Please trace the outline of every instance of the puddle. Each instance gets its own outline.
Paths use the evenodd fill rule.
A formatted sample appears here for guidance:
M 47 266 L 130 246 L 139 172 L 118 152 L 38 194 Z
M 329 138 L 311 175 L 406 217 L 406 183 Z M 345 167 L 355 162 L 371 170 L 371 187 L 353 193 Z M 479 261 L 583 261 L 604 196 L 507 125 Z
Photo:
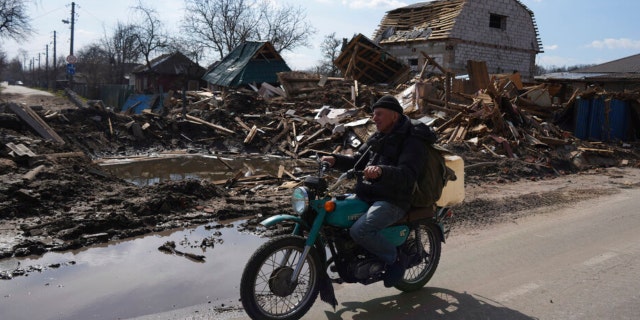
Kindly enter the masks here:
M 124 319 L 174 310 L 200 304 L 211 304 L 212 308 L 224 306 L 239 306 L 239 282 L 244 265 L 256 248 L 266 240 L 257 236 L 238 232 L 236 226 L 244 221 L 235 221 L 233 227 L 206 230 L 205 226 L 156 234 L 114 242 L 65 253 L 48 253 L 36 259 L 18 258 L 0 260 L 0 271 L 14 270 L 18 264 L 24 269 L 34 266 L 43 266 L 43 271 L 31 271 L 10 280 L 0 280 L 0 319 Z M 265 157 L 219 158 L 214 156 L 178 155 L 164 155 L 150 158 L 124 159 L 113 159 L 100 161 L 103 169 L 137 185 L 151 185 L 168 180 L 195 179 L 207 179 L 211 181 L 227 180 L 240 170 L 251 175 L 269 174 L 276 176 L 281 164 L 290 172 L 316 170 L 315 161 Z M 204 262 L 197 262 L 186 257 L 162 252 L 158 248 L 169 241 L 175 241 L 177 251 L 205 256 Z M 223 241 L 203 250 L 199 243 L 219 232 L 213 239 Z M 60 264 L 60 268 L 49 268 L 53 264 Z
M 280 164 L 291 173 L 300 170 L 313 170 L 318 167 L 314 160 L 296 160 L 288 158 L 272 157 L 240 157 L 234 158 L 218 156 L 186 155 L 165 155 L 151 158 L 129 158 L 105 160 L 99 162 L 103 168 L 121 178 L 140 186 L 152 185 L 163 181 L 193 179 L 206 179 L 213 182 L 226 180 L 233 177 L 238 170 L 242 170 L 247 175 L 255 176 L 265 174 L 277 176 Z
M 8 280 L 0 281 L 0 319 L 122 319 L 178 309 L 198 304 L 210 303 L 213 307 L 239 305 L 239 286 L 241 271 L 252 253 L 266 239 L 238 232 L 235 227 L 243 221 L 236 221 L 233 227 L 206 230 L 204 226 L 190 229 L 151 235 L 132 240 L 111 243 L 66 253 L 48 253 L 38 259 L 11 259 L 0 261 L 0 270 L 14 269 L 19 261 L 23 268 L 35 265 L 63 264 L 58 268 L 32 272 Z M 205 256 L 204 262 L 196 262 L 183 256 L 164 253 L 157 249 L 168 241 L 175 241 L 177 251 Z M 200 242 L 218 232 L 222 233 L 214 239 L 223 239 L 223 243 L 215 243 L 214 247 L 200 248 Z

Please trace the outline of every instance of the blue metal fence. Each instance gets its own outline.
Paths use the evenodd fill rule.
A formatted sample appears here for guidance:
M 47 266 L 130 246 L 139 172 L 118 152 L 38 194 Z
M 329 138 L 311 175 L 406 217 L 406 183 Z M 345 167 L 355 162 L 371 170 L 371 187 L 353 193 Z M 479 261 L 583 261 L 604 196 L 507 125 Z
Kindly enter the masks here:
M 576 106 L 574 135 L 578 138 L 583 140 L 588 139 L 598 141 L 616 141 L 614 140 L 626 141 L 629 136 L 630 108 L 628 102 L 615 99 L 609 99 L 599 96 L 600 97 L 589 99 L 577 99 Z

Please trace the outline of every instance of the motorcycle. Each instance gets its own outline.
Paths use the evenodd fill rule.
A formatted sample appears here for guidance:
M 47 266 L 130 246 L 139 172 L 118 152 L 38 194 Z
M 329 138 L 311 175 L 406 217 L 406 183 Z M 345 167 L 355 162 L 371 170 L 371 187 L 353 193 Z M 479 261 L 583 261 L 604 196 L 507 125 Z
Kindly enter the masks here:
M 291 200 L 294 214 L 283 214 L 270 217 L 260 223 L 267 227 L 293 222 L 293 233 L 274 237 L 259 247 L 247 262 L 241 277 L 240 290 L 242 304 L 247 314 L 253 319 L 299 319 L 311 308 L 318 296 L 335 308 L 337 304 L 333 289 L 333 283 L 357 283 L 368 285 L 384 279 L 386 264 L 353 241 L 348 230 L 359 217 L 368 210 L 368 204 L 351 194 L 334 192 L 347 180 L 363 173 L 352 169 L 340 175 L 333 185 L 328 186 L 326 172 L 330 165 L 320 162 L 317 176 L 306 176 L 303 185 L 293 189 Z M 397 246 L 407 256 L 408 264 L 404 277 L 394 288 L 408 292 L 419 290 L 431 279 L 439 263 L 441 252 L 441 243 L 445 242 L 450 230 L 447 223 L 454 213 L 449 207 L 435 207 L 431 208 L 412 208 L 405 217 L 382 231 L 386 238 Z

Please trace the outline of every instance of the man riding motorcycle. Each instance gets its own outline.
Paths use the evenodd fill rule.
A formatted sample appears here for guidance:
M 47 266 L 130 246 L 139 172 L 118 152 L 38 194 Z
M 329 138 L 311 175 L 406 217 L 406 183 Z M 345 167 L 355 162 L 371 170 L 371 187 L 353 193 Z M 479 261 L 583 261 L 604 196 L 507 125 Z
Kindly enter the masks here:
M 387 287 L 393 287 L 402 279 L 408 263 L 406 256 L 380 234 L 381 230 L 391 225 L 405 216 L 410 207 L 410 199 L 416 179 L 421 175 L 427 155 L 424 146 L 425 142 L 434 143 L 437 137 L 426 124 L 413 129 L 411 120 L 403 114 L 403 110 L 397 99 L 392 96 L 383 96 L 371 107 L 373 114 L 372 118 L 376 126 L 377 130 L 353 156 L 334 154 L 322 157 L 322 160 L 339 169 L 344 170 L 353 168 L 364 171 L 362 177 L 358 178 L 355 191 L 357 197 L 371 205 L 368 211 L 357 220 L 350 230 L 350 234 L 354 241 L 382 260 L 388 266 L 383 284 Z

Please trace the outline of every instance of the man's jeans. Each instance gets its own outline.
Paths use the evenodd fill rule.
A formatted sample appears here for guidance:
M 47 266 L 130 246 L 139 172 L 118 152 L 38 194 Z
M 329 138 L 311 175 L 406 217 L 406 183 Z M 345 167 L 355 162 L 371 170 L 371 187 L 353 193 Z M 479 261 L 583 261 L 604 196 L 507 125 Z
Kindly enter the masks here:
M 401 219 L 406 213 L 405 211 L 391 203 L 383 201 L 375 201 L 366 213 L 359 218 L 350 229 L 350 234 L 354 241 L 369 251 L 377 256 L 389 265 L 394 263 L 397 257 L 397 250 L 395 246 L 384 238 L 379 231 Z

